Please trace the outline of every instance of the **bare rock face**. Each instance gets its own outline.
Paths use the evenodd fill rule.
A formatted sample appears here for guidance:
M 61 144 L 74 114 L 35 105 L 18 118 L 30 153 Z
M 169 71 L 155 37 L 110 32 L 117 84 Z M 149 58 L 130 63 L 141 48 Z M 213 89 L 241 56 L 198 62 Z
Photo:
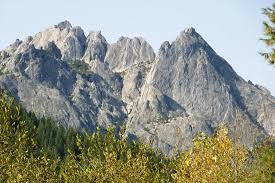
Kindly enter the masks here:
M 274 106 L 275 101 L 274 97 L 270 95 L 270 92 L 265 88 L 258 85 L 251 84 L 242 81 L 237 83 L 237 86 L 240 92 L 240 97 L 242 100 L 242 104 L 251 121 L 256 124 L 263 129 L 268 135 L 275 136 L 275 113 L 274 115 L 275 108 L 275 104 Z
M 26 47 L 27 47 L 31 44 L 32 44 L 38 49 L 45 49 L 49 42 L 52 42 L 60 49 L 63 61 L 64 60 L 72 60 L 81 59 L 84 53 L 85 49 L 85 44 L 86 38 L 84 34 L 84 32 L 79 26 L 73 27 L 68 21 L 64 21 L 42 32 L 37 33 L 34 37 L 30 37 L 28 38 L 23 42 L 22 42 L 18 40 L 13 44 L 11 45 L 9 49 L 14 52 L 17 53 L 24 52 Z
M 85 42 L 86 38 L 83 31 L 80 27 L 76 26 L 77 27 L 72 27 L 70 23 L 68 21 L 64 21 L 55 26 L 48 29 L 35 35 L 33 39 L 32 44 L 34 44 L 36 48 L 45 48 L 45 47 L 48 43 L 50 41 L 54 42 L 61 51 L 63 61 L 64 60 L 67 60 L 74 59 L 72 60 L 81 59 L 84 53 L 85 47 Z
M 115 72 L 122 72 L 130 68 L 135 65 L 137 65 L 141 63 L 147 63 L 149 64 L 153 62 L 155 56 L 154 52 L 152 48 L 144 39 L 135 37 L 136 38 L 131 39 L 126 37 L 121 37 L 117 42 L 111 45 L 110 46 L 108 50 L 105 58 L 105 62 L 109 65 L 109 68 Z
M 19 53 L 1 61 L 1 68 L 3 73 L 0 77 L 0 87 L 7 90 L 20 101 L 27 110 L 35 112 L 38 116 L 43 117 L 43 116 L 52 118 L 65 127 L 71 127 L 78 130 L 85 130 L 92 132 L 96 126 L 100 126 L 104 128 L 111 126 L 120 127 L 126 117 L 125 112 L 125 105 L 115 93 L 113 88 L 109 84 L 106 78 L 102 78 L 99 74 L 93 73 L 89 69 L 85 75 L 80 74 L 73 70 L 67 62 L 58 58 L 60 53 L 58 49 L 51 41 L 46 47 L 48 49 L 37 49 L 31 44 L 23 53 Z M 115 80 L 112 82 L 113 86 L 116 82 Z
M 11 54 L 16 51 L 18 47 L 22 44 L 22 41 L 18 39 L 16 39 L 15 42 L 8 46 L 5 50 L 6 53 Z
M 105 128 L 112 126 L 119 128 L 126 123 L 126 135 L 133 139 L 140 138 L 167 154 L 173 154 L 177 150 L 184 150 L 192 145 L 192 140 L 197 133 L 201 131 L 211 135 L 217 126 L 223 124 L 227 126 L 232 137 L 238 136 L 243 144 L 250 147 L 264 136 L 270 135 L 275 136 L 275 99 L 268 90 L 261 86 L 246 81 L 236 74 L 230 65 L 214 51 L 198 33 L 192 27 L 181 32 L 173 43 L 166 41 L 162 44 L 156 57 L 152 48 L 143 38 L 131 38 L 121 37 L 116 43 L 109 45 L 100 32 L 90 32 L 87 39 L 81 27 L 73 27 L 68 21 L 64 21 L 22 41 L 18 40 L 0 52 L 0 87 L 7 90 L 20 101 L 27 110 L 35 112 L 40 117 L 44 116 L 52 118 L 65 127 L 72 127 L 78 130 L 86 130 L 91 132 L 98 126 Z
M 133 39 L 125 37 L 121 37 L 116 43 L 110 45 L 105 58 L 105 61 L 110 69 L 121 74 L 123 78 L 122 99 L 127 105 L 127 112 L 130 113 L 135 102 L 139 99 L 140 95 L 141 88 L 145 81 L 146 76 L 151 67 L 151 66 L 155 59 L 155 54 L 151 46 L 142 38 L 135 37 Z
M 107 50 L 108 46 L 109 46 L 105 38 L 102 36 L 100 31 L 98 32 L 90 32 L 87 38 L 86 43 L 86 49 L 85 53 L 83 57 L 83 61 L 84 60 L 88 62 L 89 62 L 92 60 L 98 60 L 102 62 L 104 62 L 104 60 Z
M 126 71 L 124 71 L 123 80 L 122 96 L 122 100 L 127 104 L 127 112 L 129 113 L 131 112 L 133 107 L 140 97 L 141 91 L 142 86 L 144 85 L 147 74 L 150 69 L 151 68 L 145 65 L 140 65 L 138 66 L 134 66 Z
M 146 141 L 163 150 L 167 153 L 171 153 L 171 150 L 178 148 L 183 150 L 192 144 L 177 139 L 184 139 L 190 143 L 197 132 L 201 131 L 211 134 L 214 128 L 223 123 L 227 125 L 232 135 L 238 135 L 243 143 L 251 147 L 255 140 L 267 134 L 274 135 L 275 119 L 274 113 L 275 101 L 272 96 L 265 94 L 253 85 L 250 85 L 235 73 L 229 64 L 223 59 L 217 55 L 214 51 L 192 27 L 182 32 L 172 44 L 166 42 L 161 46 L 158 57 L 147 76 L 146 81 L 141 92 L 141 96 L 138 102 L 130 116 L 127 125 L 127 135 L 140 137 Z M 169 139 L 172 135 L 174 140 Z M 260 102 L 260 106 L 255 103 Z

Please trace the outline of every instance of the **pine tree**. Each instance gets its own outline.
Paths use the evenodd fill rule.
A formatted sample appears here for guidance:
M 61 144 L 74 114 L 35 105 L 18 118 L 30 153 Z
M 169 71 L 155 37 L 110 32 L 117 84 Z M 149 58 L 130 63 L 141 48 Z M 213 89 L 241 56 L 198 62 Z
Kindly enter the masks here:
M 267 46 L 271 47 L 271 51 L 266 53 L 260 53 L 261 55 L 265 57 L 265 59 L 269 61 L 271 64 L 275 64 L 275 4 L 272 4 L 274 5 L 270 8 L 264 8 L 263 10 L 263 14 L 268 17 L 269 21 L 265 21 L 263 22 L 264 28 L 264 32 L 265 38 L 260 39 L 263 41 L 264 41 Z

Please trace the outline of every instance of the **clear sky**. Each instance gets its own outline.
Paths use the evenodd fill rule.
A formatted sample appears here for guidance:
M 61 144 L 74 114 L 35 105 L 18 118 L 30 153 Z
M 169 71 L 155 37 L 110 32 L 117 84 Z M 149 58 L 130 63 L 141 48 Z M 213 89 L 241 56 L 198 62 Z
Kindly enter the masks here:
M 91 30 L 101 30 L 109 43 L 113 43 L 121 36 L 142 36 L 148 41 L 157 52 L 161 43 L 166 40 L 173 41 L 179 32 L 185 28 L 191 26 L 195 28 L 212 47 L 217 53 L 228 61 L 240 76 L 248 80 L 266 87 L 275 95 L 275 67 L 268 64 L 257 52 L 267 49 L 259 39 L 263 32 L 262 22 L 265 18 L 261 13 L 261 9 L 268 6 L 271 6 L 274 0 L 108 0 L 11 0 L 0 0 L 0 49 L 2 49 L 11 43 L 17 38 L 24 39 L 27 35 L 32 35 L 64 20 L 69 20 L 72 24 L 81 26 L 87 34 Z

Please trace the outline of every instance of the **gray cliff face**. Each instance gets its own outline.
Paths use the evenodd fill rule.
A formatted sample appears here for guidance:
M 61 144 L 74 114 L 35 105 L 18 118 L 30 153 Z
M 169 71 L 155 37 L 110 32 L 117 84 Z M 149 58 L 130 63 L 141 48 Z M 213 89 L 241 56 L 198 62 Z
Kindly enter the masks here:
M 141 96 L 131 115 L 127 124 L 127 134 L 140 137 L 158 147 L 168 153 L 174 148 L 184 149 L 190 145 L 193 137 L 201 130 L 209 134 L 213 133 L 213 129 L 222 123 L 227 124 L 232 136 L 235 129 L 243 143 L 251 146 L 254 139 L 268 133 L 274 135 L 274 111 L 274 97 L 263 94 L 256 87 L 251 86 L 235 73 L 228 63 L 216 54 L 208 44 L 191 28 L 180 33 L 176 40 L 171 44 L 164 42 L 160 49 L 158 57 L 147 76 L 146 81 L 141 92 Z M 257 106 L 256 102 L 260 102 L 263 106 Z M 234 128 L 235 123 L 238 123 L 237 129 Z M 265 119 L 260 119 L 260 116 L 265 116 Z M 264 108 L 270 111 L 263 112 Z M 266 130 L 264 126 L 269 126 Z
M 29 37 L 24 41 L 23 42 L 19 40 L 18 40 L 7 49 L 11 52 L 17 53 L 24 52 L 26 48 L 27 49 L 29 45 L 33 45 L 38 49 L 45 49 L 49 42 L 53 42 L 60 50 L 62 55 L 62 59 L 65 60 L 70 60 L 81 59 L 83 55 L 85 50 L 85 46 L 86 36 L 85 37 L 84 32 L 79 26 L 73 27 L 68 21 L 64 21 L 55 26 L 51 27 L 44 31 L 38 33 L 34 36 L 33 37 Z
M 132 66 L 142 64 L 140 63 L 145 63 L 149 64 L 153 62 L 155 57 L 155 56 L 154 52 L 152 48 L 144 39 L 135 37 L 136 38 L 131 39 L 126 37 L 121 37 L 117 42 L 111 45 L 110 46 L 108 50 L 105 58 L 105 62 L 108 64 L 109 68 L 115 72 L 122 72 L 126 70 L 131 68 Z
M 87 38 L 86 43 L 86 50 L 83 57 L 83 60 L 85 60 L 88 62 L 90 62 L 92 60 L 98 60 L 102 62 L 103 62 L 107 51 L 108 46 L 109 46 L 106 40 L 101 34 L 101 32 L 90 32 Z
M 238 76 L 229 64 L 215 52 L 193 28 L 189 28 L 181 32 L 173 43 L 166 42 L 162 43 L 157 58 L 152 48 L 143 38 L 132 38 L 121 37 L 116 43 L 109 45 L 100 32 L 90 32 L 87 39 L 81 27 L 73 27 L 67 20 L 22 41 L 18 40 L 0 52 L 0 87 L 7 90 L 20 101 L 27 110 L 35 112 L 39 116 L 51 117 L 61 125 L 91 132 L 98 126 L 105 128 L 112 126 L 119 127 L 126 123 L 126 134 L 131 138 L 139 138 L 168 154 L 173 154 L 176 149 L 184 150 L 192 145 L 192 139 L 200 130 L 211 135 L 217 126 L 223 124 L 228 127 L 231 135 L 240 137 L 241 142 L 249 147 L 266 135 L 275 135 L 275 99 L 268 90 L 263 87 L 244 80 Z
M 7 90 L 20 101 L 27 110 L 35 112 L 40 117 L 44 116 L 52 118 L 65 127 L 71 127 L 78 130 L 86 130 L 92 132 L 98 124 L 105 129 L 111 125 L 119 127 L 126 117 L 125 112 L 125 105 L 120 99 L 119 95 L 115 95 L 119 91 L 114 91 L 115 87 L 122 82 L 110 77 L 110 81 L 97 74 L 88 69 L 85 75 L 77 73 L 67 62 L 60 59 L 60 52 L 55 44 L 50 41 L 45 50 L 37 49 L 32 44 L 22 53 L 16 53 L 1 61 L 1 69 L 3 73 L 0 77 L 0 87 Z
M 135 37 L 133 39 L 125 37 L 121 37 L 116 43 L 110 45 L 105 58 L 105 62 L 111 70 L 115 72 L 120 73 L 123 78 L 122 99 L 127 105 L 127 113 L 130 113 L 134 104 L 135 104 L 140 96 L 141 91 L 141 87 L 142 87 L 145 81 L 146 76 L 151 67 L 151 66 L 155 59 L 155 54 L 151 46 L 142 38 Z

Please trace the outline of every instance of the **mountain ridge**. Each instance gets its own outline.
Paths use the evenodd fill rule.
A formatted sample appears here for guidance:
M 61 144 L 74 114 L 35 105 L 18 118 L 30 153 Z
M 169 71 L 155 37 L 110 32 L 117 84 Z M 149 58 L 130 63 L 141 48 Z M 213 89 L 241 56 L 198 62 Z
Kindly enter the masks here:
M 137 137 L 168 154 L 172 153 L 177 148 L 184 150 L 192 145 L 192 139 L 200 130 L 211 135 L 215 128 L 222 124 L 227 125 L 232 136 L 237 134 L 234 125 L 239 124 L 238 134 L 242 143 L 250 147 L 256 141 L 264 136 L 269 135 L 275 136 L 275 99 L 266 88 L 247 82 L 237 74 L 229 64 L 212 49 L 210 45 L 191 27 L 182 31 L 173 42 L 164 41 L 157 54 L 145 39 L 138 37 L 131 38 L 121 37 L 117 42 L 109 44 L 101 33 L 92 31 L 86 36 L 80 26 L 73 27 L 68 21 L 64 21 L 22 41 L 17 40 L 1 52 L 0 65 L 0 87 L 5 89 L 22 102 L 23 106 L 41 116 L 51 117 L 65 127 L 72 127 L 78 130 L 87 130 L 91 133 L 97 125 L 106 128 L 113 126 L 119 128 L 126 123 L 126 135 L 136 138 Z

